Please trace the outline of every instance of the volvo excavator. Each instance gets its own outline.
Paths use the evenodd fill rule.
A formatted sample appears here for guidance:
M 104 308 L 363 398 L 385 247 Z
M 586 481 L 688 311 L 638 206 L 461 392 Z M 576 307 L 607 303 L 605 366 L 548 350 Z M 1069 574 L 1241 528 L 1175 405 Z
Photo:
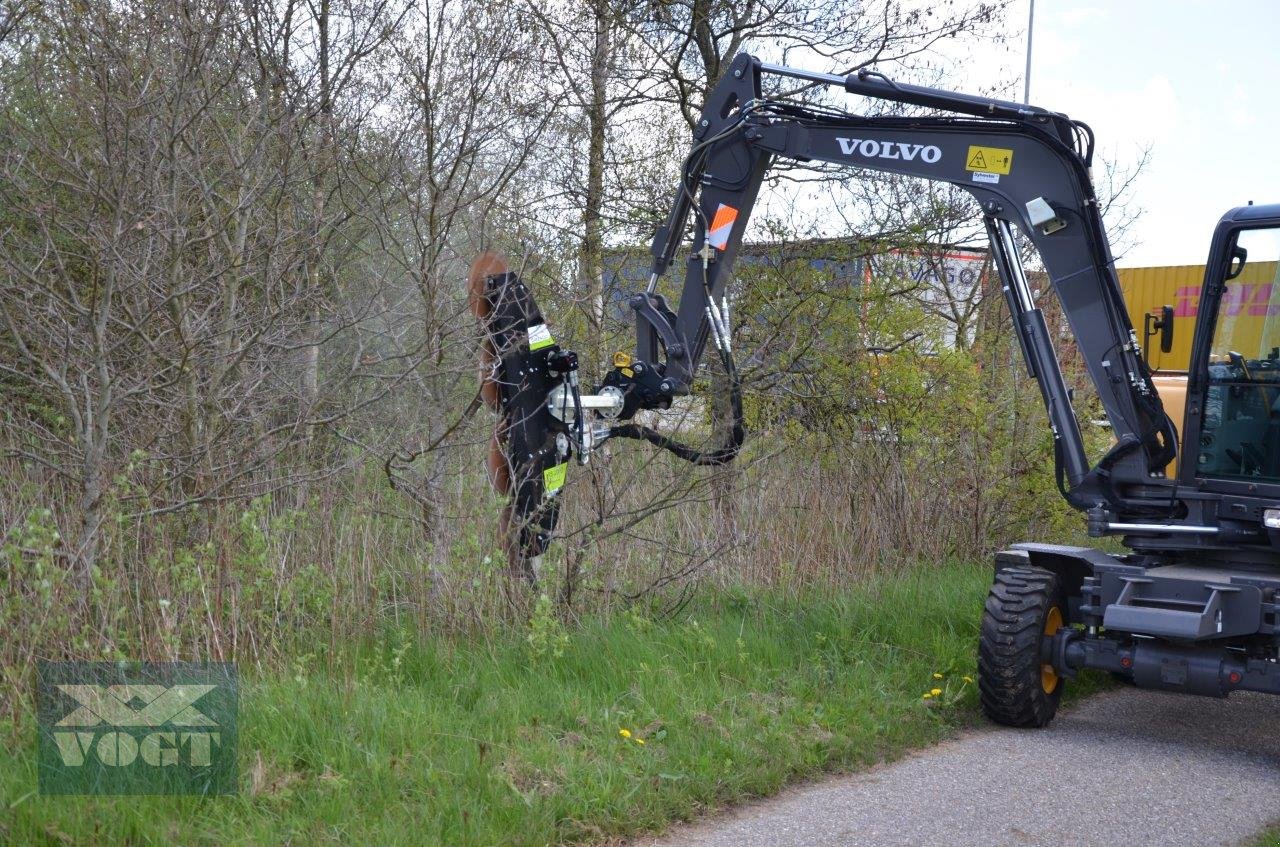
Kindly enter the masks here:
M 478 259 L 469 278 L 471 307 L 482 328 L 482 395 L 499 416 L 488 465 L 493 484 L 510 499 L 504 515 L 509 556 L 529 581 L 556 528 L 561 491 L 571 460 L 585 465 L 603 442 L 622 438 L 641 440 L 699 465 L 731 462 L 743 441 L 741 399 L 725 300 L 735 260 L 765 175 L 778 162 L 826 164 L 951 183 L 977 200 L 1025 366 L 1038 385 L 1052 433 L 1058 489 L 1085 520 L 1089 537 L 1119 536 L 1126 553 L 1029 541 L 998 553 L 980 630 L 979 685 L 983 711 L 997 723 L 1041 727 L 1054 717 L 1065 682 L 1086 668 L 1102 669 L 1142 687 L 1222 697 L 1237 689 L 1280 693 L 1280 303 L 1240 318 L 1241 287 L 1273 282 L 1280 253 L 1280 205 L 1248 205 L 1226 212 L 1212 234 L 1180 429 L 1166 413 L 1124 304 L 1091 175 L 1095 135 L 1085 123 L 1043 108 L 896 82 L 869 68 L 844 77 L 774 64 L 741 53 L 711 93 L 700 116 L 668 216 L 653 238 L 649 284 L 629 297 L 638 332 L 634 354 L 618 353 L 598 386 L 580 383 L 578 355 L 559 345 L 525 282 L 494 254 Z M 1038 253 L 1115 439 L 1102 455 L 1091 461 L 1048 328 L 1020 259 L 1018 232 Z M 701 451 L 631 420 L 641 411 L 665 409 L 689 389 L 709 342 L 724 366 L 735 420 L 722 445 Z M 764 83 L 831 87 L 911 109 L 865 116 L 765 92 Z M 673 307 L 656 288 L 685 243 L 683 293 Z

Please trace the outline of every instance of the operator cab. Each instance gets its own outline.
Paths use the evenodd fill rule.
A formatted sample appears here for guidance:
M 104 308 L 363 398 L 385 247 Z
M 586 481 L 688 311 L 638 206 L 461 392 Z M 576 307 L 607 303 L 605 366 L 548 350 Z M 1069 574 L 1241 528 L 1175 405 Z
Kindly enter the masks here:
M 1215 230 L 1201 298 L 1189 373 L 1182 463 L 1179 470 L 1179 481 L 1205 492 L 1280 502 L 1280 205 L 1240 207 L 1225 214 Z M 1280 503 L 1248 502 L 1233 516 L 1261 522 L 1261 510 Z
M 1280 227 L 1236 230 L 1228 243 L 1229 264 L 1215 284 L 1222 287 L 1204 369 L 1206 392 L 1199 445 L 1188 446 L 1188 453 L 1195 456 L 1197 477 L 1280 484 L 1280 284 Z

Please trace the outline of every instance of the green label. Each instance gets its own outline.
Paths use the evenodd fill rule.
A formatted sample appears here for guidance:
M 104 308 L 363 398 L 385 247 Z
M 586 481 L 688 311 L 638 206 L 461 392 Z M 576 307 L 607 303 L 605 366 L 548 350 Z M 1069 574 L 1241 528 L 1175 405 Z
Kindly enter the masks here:
M 41 794 L 228 794 L 236 792 L 238 678 L 232 664 L 42 662 L 38 668 L 37 706 L 38 728 L 38 780 Z
M 555 343 L 552 335 L 546 324 L 539 324 L 528 327 L 527 333 L 530 351 L 534 351 L 551 346 Z
M 553 493 L 559 490 L 565 483 L 567 473 L 568 461 L 559 465 L 549 468 L 544 471 L 544 487 L 547 494 Z

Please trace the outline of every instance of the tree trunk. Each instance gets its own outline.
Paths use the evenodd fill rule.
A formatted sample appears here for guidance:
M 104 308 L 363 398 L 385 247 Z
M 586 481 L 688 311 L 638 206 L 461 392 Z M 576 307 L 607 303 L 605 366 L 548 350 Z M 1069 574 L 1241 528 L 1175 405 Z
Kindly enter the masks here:
M 602 331 L 604 312 L 602 211 L 604 203 L 604 181 L 606 146 L 606 112 L 607 84 L 610 59 L 610 9 L 607 2 L 597 0 L 593 4 L 594 40 L 590 66 L 590 100 L 587 111 L 588 129 L 587 181 L 582 215 L 583 233 L 579 251 L 579 275 L 588 304 L 591 355 L 589 361 L 603 363 L 604 357 Z
M 599 373 L 583 374 L 589 382 L 602 377 L 608 357 L 604 330 L 605 298 L 603 275 L 603 209 L 605 201 L 606 135 L 608 116 L 608 84 L 612 65 L 613 10 L 608 0 L 593 0 L 591 7 L 593 30 L 589 67 L 589 99 L 586 104 L 587 130 L 587 171 L 582 213 L 583 230 L 578 253 L 578 274 L 588 313 L 587 363 L 600 369 Z M 582 549 L 575 547 L 569 551 L 560 591 L 560 601 L 566 609 L 571 607 L 581 574 Z

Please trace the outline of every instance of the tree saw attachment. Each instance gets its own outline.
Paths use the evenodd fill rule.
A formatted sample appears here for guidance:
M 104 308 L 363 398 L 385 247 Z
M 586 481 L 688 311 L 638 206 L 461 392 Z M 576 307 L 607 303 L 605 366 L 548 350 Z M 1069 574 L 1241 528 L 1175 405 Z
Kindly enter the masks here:
M 726 444 L 708 451 L 685 445 L 644 425 L 615 423 L 645 409 L 669 409 L 675 394 L 687 392 L 687 386 L 669 377 L 665 363 L 636 359 L 618 352 L 595 393 L 581 393 L 578 356 L 557 344 L 526 283 L 498 255 L 487 253 L 475 260 L 468 278 L 470 307 L 479 322 L 483 338 L 479 347 L 481 394 L 487 406 L 498 415 L 487 458 L 488 477 L 496 490 L 509 499 L 501 523 L 511 573 L 535 584 L 538 559 L 547 547 L 559 519 L 559 491 L 565 483 L 570 456 L 583 466 L 589 463 L 592 452 L 609 437 L 644 440 L 696 465 L 721 465 L 734 459 L 744 438 L 740 384 L 729 351 L 727 323 L 721 318 L 714 338 L 729 379 L 733 420 Z M 670 314 L 659 296 L 654 298 L 663 311 Z
M 609 426 L 587 417 L 590 411 L 607 420 L 616 417 L 623 409 L 623 391 L 608 387 L 586 398 L 580 392 L 577 355 L 558 346 L 527 285 L 495 254 L 484 254 L 474 262 L 468 279 L 470 308 L 480 323 L 483 338 L 479 347 L 481 394 L 488 407 L 499 414 L 489 446 L 487 468 L 493 488 L 509 498 L 501 520 L 504 545 L 512 573 L 534 584 L 538 559 L 546 549 L 559 517 L 558 495 L 565 481 L 570 456 L 576 454 L 580 464 L 587 464 L 593 447 L 609 435 Z

